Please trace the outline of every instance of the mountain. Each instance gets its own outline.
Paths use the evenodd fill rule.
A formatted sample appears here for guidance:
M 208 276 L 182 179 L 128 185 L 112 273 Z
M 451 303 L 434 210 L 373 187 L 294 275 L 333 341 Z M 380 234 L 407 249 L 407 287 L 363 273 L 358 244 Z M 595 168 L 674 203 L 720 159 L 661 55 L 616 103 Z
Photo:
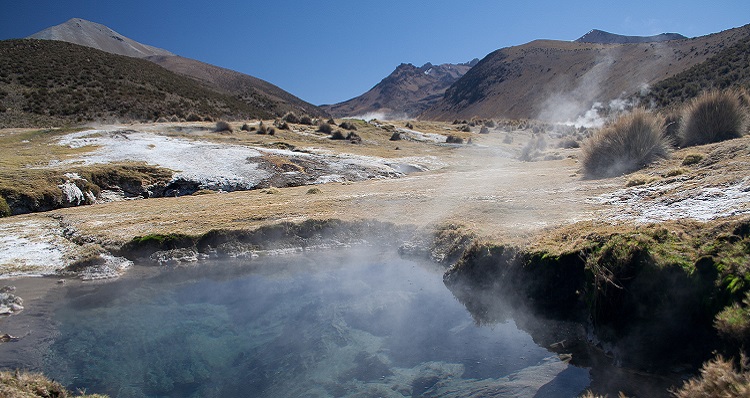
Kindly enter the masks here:
M 128 38 L 103 25 L 78 18 L 73 18 L 62 24 L 45 29 L 28 37 L 34 39 L 54 40 L 72 43 L 93 48 L 114 54 L 147 59 L 167 69 L 195 80 L 220 93 L 236 96 L 246 102 L 252 107 L 261 108 L 271 116 L 280 116 L 289 111 L 316 116 L 324 116 L 326 112 L 312 104 L 308 103 L 270 83 L 252 76 L 187 58 L 177 56 L 169 51 L 143 44 Z
M 32 127 L 69 124 L 93 121 L 146 121 L 161 118 L 189 118 L 202 117 L 235 119 L 268 118 L 273 116 L 264 109 L 239 99 L 235 96 L 221 93 L 185 76 L 170 71 L 144 59 L 118 55 L 62 41 L 21 39 L 0 41 L 0 127 Z
M 628 36 L 615 34 L 600 30 L 595 29 L 590 31 L 575 41 L 581 43 L 619 44 L 646 43 L 686 39 L 687 37 L 677 33 L 663 33 L 658 35 L 648 36 Z
M 640 98 L 641 103 L 650 104 L 659 108 L 664 108 L 678 106 L 699 95 L 703 89 L 724 89 L 740 87 L 750 90 L 750 37 L 746 37 L 727 47 L 711 58 L 671 77 L 663 80 L 651 87 L 651 89 Z
M 126 37 L 103 25 L 82 19 L 78 18 L 73 18 L 64 23 L 45 29 L 26 38 L 36 39 L 64 41 L 84 46 L 95 48 L 110 53 L 127 56 L 140 58 L 158 55 L 166 56 L 175 55 L 166 50 L 142 44 Z
M 518 46 L 504 48 L 489 54 L 450 87 L 441 100 L 421 114 L 419 118 L 441 120 L 467 119 L 472 117 L 535 118 L 550 121 L 573 121 L 596 105 L 622 106 L 621 100 L 646 91 L 650 86 L 704 62 L 725 49 L 750 36 L 750 24 L 742 27 L 696 38 L 650 43 L 608 44 L 539 40 Z
M 306 114 L 313 116 L 328 116 L 326 111 L 293 95 L 286 91 L 264 80 L 245 74 L 192 59 L 178 56 L 163 56 L 158 55 L 145 58 L 171 71 L 191 78 L 225 93 L 233 95 L 254 106 L 258 106 L 276 116 L 281 116 L 290 111 L 299 115 Z
M 370 113 L 383 113 L 388 117 L 398 117 L 407 118 L 416 116 L 440 100 L 448 87 L 455 82 L 477 63 L 478 58 L 468 63 L 435 65 L 428 63 L 420 67 L 409 64 L 401 64 L 388 76 L 364 94 L 344 102 L 332 105 L 323 105 L 322 108 L 328 111 L 332 116 L 340 117 L 362 115 Z

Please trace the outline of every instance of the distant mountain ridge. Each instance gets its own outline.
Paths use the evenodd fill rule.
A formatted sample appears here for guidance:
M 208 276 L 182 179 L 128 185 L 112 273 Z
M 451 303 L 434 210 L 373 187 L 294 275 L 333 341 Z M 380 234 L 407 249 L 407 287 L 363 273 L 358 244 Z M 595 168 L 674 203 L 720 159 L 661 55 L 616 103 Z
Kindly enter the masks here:
M 659 42 L 674 40 L 688 39 L 687 37 L 677 33 L 665 33 L 649 36 L 629 36 L 616 34 L 596 29 L 590 31 L 574 41 L 580 43 L 620 44 L 644 43 Z
M 118 33 L 104 25 L 78 18 L 72 18 L 64 23 L 50 27 L 27 37 L 31 39 L 53 40 L 64 41 L 101 50 L 110 53 L 127 56 L 141 58 L 158 55 L 165 56 L 175 55 L 169 51 L 137 42 Z
M 448 63 L 437 65 L 428 62 L 420 67 L 406 63 L 401 64 L 388 76 L 364 94 L 344 102 L 332 105 L 323 105 L 322 108 L 326 110 L 332 115 L 337 117 L 358 116 L 375 113 L 383 113 L 383 117 L 404 118 L 414 117 L 427 109 L 441 99 L 446 89 L 460 78 L 480 60 L 476 59 L 466 63 L 454 64 Z
M 101 24 L 78 18 L 73 18 L 61 24 L 43 30 L 27 37 L 33 39 L 54 40 L 67 42 L 93 48 L 113 54 L 145 59 L 153 62 L 164 68 L 195 80 L 220 93 L 236 96 L 255 108 L 261 108 L 270 115 L 281 116 L 288 111 L 315 116 L 326 116 L 327 112 L 303 100 L 264 80 L 248 75 L 195 60 L 177 56 L 169 51 L 140 43 L 128 38 Z
M 750 36 L 750 24 L 701 37 L 660 42 L 609 44 L 547 40 L 537 40 L 521 45 L 499 49 L 489 54 L 446 90 L 444 97 L 420 115 L 421 119 L 444 120 L 467 119 L 474 117 L 495 118 L 538 119 L 555 122 L 572 122 L 595 106 L 605 106 L 634 97 L 659 82 L 706 61 L 720 52 Z

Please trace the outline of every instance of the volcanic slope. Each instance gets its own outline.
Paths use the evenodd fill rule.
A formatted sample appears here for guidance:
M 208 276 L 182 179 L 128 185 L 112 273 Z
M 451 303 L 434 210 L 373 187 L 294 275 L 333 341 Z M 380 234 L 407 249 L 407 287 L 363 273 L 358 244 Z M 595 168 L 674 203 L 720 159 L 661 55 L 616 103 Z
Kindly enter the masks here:
M 187 118 L 192 114 L 215 118 L 246 119 L 272 116 L 268 111 L 242 101 L 233 96 L 221 93 L 193 80 L 169 71 L 151 62 L 141 59 L 112 54 L 91 48 L 60 41 L 23 39 L 0 41 L 0 127 L 44 126 L 95 121 L 118 120 L 154 120 L 161 117 Z
M 405 118 L 414 117 L 439 101 L 448 87 L 455 82 L 477 63 L 478 59 L 466 63 L 434 65 L 430 63 L 417 67 L 411 64 L 401 64 L 389 75 L 367 92 L 362 95 L 341 103 L 321 106 L 336 117 L 358 116 L 376 113 L 381 113 L 385 116 Z
M 500 49 L 488 55 L 447 90 L 443 99 L 419 116 L 424 119 L 449 120 L 475 117 L 536 118 L 549 121 L 573 121 L 597 103 L 606 105 L 615 100 L 625 98 L 646 90 L 649 86 L 704 62 L 728 47 L 750 36 L 750 24 L 742 27 L 696 38 L 650 43 L 620 44 L 603 44 L 540 40 L 517 46 Z
M 73 18 L 61 24 L 45 29 L 30 36 L 28 38 L 63 41 L 94 48 L 115 54 L 147 59 L 167 69 L 198 81 L 218 92 L 239 97 L 253 107 L 260 108 L 272 115 L 280 116 L 289 111 L 317 116 L 325 115 L 324 111 L 312 104 L 308 103 L 270 83 L 252 76 L 191 59 L 177 56 L 169 51 L 137 42 L 118 33 L 104 25 L 78 18 Z

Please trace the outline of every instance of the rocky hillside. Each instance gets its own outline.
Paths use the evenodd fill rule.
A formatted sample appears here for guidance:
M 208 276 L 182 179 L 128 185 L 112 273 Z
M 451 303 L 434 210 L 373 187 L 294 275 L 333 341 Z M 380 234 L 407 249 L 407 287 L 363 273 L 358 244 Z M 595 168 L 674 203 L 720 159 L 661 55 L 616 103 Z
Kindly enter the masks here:
M 428 63 L 420 67 L 409 64 L 401 64 L 388 76 L 367 92 L 360 96 L 338 104 L 323 106 L 328 112 L 337 117 L 355 116 L 371 113 L 382 113 L 387 116 L 407 118 L 416 116 L 440 100 L 448 87 L 455 82 L 477 63 L 478 58 L 468 63 L 435 65 Z
M 240 119 L 267 117 L 273 116 L 261 107 L 240 100 L 234 96 L 218 92 L 194 80 L 167 70 L 151 62 L 141 59 L 112 54 L 91 48 L 60 41 L 23 39 L 0 41 L 0 127 L 44 126 L 95 121 L 155 120 L 159 118 L 187 118 L 202 117 Z
M 648 36 L 628 36 L 615 34 L 600 30 L 596 29 L 592 30 L 575 41 L 581 43 L 619 44 L 640 43 L 661 42 L 665 41 L 686 39 L 687 37 L 677 33 L 663 33 L 658 35 Z
M 297 97 L 270 83 L 255 77 L 195 60 L 178 56 L 166 56 L 156 55 L 145 58 L 171 71 L 188 77 L 203 83 L 222 92 L 230 94 L 239 98 L 251 105 L 263 109 L 273 115 L 281 116 L 290 111 L 300 114 L 307 114 L 313 116 L 328 116 L 324 110 Z
M 465 119 L 475 117 L 537 118 L 550 121 L 573 121 L 594 106 L 621 105 L 612 101 L 629 97 L 654 85 L 704 62 L 750 36 L 750 25 L 696 38 L 653 43 L 617 44 L 604 44 L 540 40 L 517 46 L 500 49 L 488 55 L 447 90 L 443 99 L 422 114 L 420 118 L 441 120 Z
M 228 94 L 240 98 L 253 108 L 261 109 L 270 115 L 280 116 L 289 111 L 316 116 L 327 115 L 324 111 L 311 104 L 304 101 L 274 85 L 258 78 L 191 59 L 179 57 L 168 51 L 140 43 L 126 37 L 103 25 L 78 18 L 74 18 L 64 23 L 48 28 L 32 35 L 27 38 L 63 41 L 93 48 L 114 54 L 147 59 L 167 69 L 193 79 L 222 94 Z

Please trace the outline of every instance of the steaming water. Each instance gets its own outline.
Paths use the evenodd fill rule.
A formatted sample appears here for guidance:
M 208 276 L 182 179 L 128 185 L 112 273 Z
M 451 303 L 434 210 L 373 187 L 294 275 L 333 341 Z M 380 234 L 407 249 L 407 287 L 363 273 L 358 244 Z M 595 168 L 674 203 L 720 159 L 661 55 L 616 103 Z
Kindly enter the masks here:
M 355 250 L 347 250 L 249 261 L 244 263 L 214 263 L 187 270 L 157 271 L 108 284 L 94 284 L 70 289 L 56 317 L 60 332 L 46 356 L 44 372 L 71 388 L 85 388 L 88 393 L 105 393 L 113 397 L 193 397 L 490 396 L 577 396 L 590 382 L 588 370 L 567 365 L 550 352 L 536 345 L 528 334 L 518 329 L 512 321 L 492 326 L 477 326 L 465 309 L 442 284 L 441 271 L 429 265 L 407 261 L 389 253 Z

